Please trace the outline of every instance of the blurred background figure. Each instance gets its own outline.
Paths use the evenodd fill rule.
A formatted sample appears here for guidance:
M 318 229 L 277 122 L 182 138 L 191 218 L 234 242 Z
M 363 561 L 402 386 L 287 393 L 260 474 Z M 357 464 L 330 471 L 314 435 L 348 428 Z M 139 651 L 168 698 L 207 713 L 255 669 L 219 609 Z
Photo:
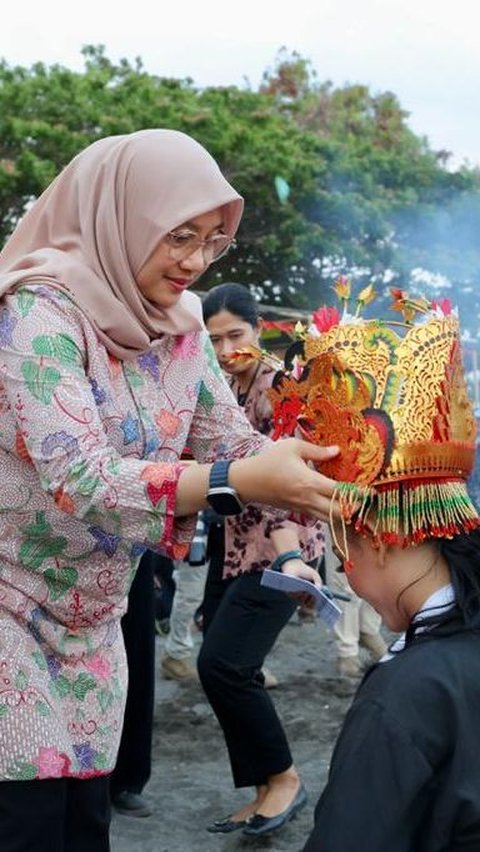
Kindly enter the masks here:
M 282 550 L 289 558 L 286 568 L 294 571 L 305 560 L 317 563 L 323 552 L 324 526 L 321 522 L 304 533 L 300 542 L 300 528 L 288 521 L 271 525 L 259 507 L 251 504 L 238 515 L 214 520 L 209 524 L 208 553 L 209 565 L 202 608 L 204 621 L 203 640 L 197 663 L 202 686 L 222 729 L 229 756 L 234 783 L 237 788 L 254 787 L 254 798 L 207 827 L 211 833 L 228 833 L 239 830 L 248 835 L 258 836 L 282 828 L 306 802 L 306 792 L 294 764 L 285 732 L 267 688 L 277 683 L 262 666 L 281 631 L 297 609 L 296 601 L 283 593 L 261 585 L 262 573 Z M 247 287 L 237 283 L 225 283 L 210 290 L 203 303 L 204 320 L 220 365 L 227 375 L 232 392 L 249 420 L 259 432 L 269 435 L 273 432 L 272 408 L 268 397 L 275 375 L 274 370 L 250 357 L 236 358 L 235 352 L 251 345 L 258 347 L 262 325 L 257 302 Z
M 198 680 L 197 670 L 192 658 L 194 643 L 192 636 L 192 626 L 195 612 L 203 598 L 207 567 L 207 537 L 208 525 L 207 520 L 208 510 L 198 513 L 195 534 L 186 561 L 175 561 L 173 576 L 175 590 L 169 620 L 169 629 L 165 642 L 165 651 L 161 660 L 161 670 L 164 678 L 174 680 Z

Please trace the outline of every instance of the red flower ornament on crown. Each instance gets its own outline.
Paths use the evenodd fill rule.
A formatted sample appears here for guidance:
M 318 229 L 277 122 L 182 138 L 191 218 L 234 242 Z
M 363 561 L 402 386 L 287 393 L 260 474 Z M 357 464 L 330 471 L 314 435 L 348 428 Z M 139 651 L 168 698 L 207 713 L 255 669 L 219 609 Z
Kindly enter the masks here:
M 293 419 L 297 416 L 299 436 L 320 445 L 337 444 L 341 453 L 319 467 L 325 474 L 338 480 L 339 501 L 345 518 L 355 517 L 356 528 L 362 531 L 362 519 L 370 507 L 375 509 L 377 539 L 406 545 L 419 542 L 426 537 L 448 537 L 480 525 L 478 514 L 468 495 L 465 482 L 474 466 L 476 430 L 473 408 L 468 397 L 461 356 L 459 321 L 448 299 L 432 302 L 399 289 L 392 290 L 393 308 L 403 320 L 365 319 L 360 316 L 362 308 L 376 297 L 371 284 L 357 295 L 355 315 L 347 313 L 352 288 L 344 277 L 333 286 L 343 305 L 343 314 L 329 307 L 315 310 L 310 327 L 297 329 L 294 370 L 287 351 L 286 367 L 278 376 L 269 394 L 273 407 L 277 435 L 293 435 Z
M 324 306 L 313 312 L 312 317 L 312 322 L 317 331 L 322 333 L 339 324 L 341 317 L 340 312 L 335 308 L 327 306 Z

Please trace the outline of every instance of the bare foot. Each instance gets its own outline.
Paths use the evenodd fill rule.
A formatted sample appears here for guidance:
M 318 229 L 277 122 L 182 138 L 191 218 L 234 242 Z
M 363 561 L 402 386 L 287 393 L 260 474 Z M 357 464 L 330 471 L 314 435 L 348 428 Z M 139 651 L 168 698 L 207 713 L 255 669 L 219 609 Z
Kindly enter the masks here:
M 256 812 L 268 818 L 278 815 L 289 807 L 300 789 L 301 783 L 296 771 L 288 771 L 278 775 L 270 777 L 266 793 L 260 806 Z
M 257 794 L 255 800 L 247 804 L 237 811 L 232 814 L 230 818 L 232 822 L 240 822 L 246 820 L 255 813 L 262 804 L 268 789 L 266 785 L 263 785 L 257 788 Z

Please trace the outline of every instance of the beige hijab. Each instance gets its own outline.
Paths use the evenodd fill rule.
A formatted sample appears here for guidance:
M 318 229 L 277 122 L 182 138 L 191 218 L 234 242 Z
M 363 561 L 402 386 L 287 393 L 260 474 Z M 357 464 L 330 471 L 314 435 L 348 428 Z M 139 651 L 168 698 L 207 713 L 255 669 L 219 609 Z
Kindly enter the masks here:
M 227 235 L 234 236 L 242 214 L 243 201 L 223 176 L 211 155 L 195 140 L 179 131 L 152 129 L 121 136 L 107 137 L 92 144 L 71 161 L 26 214 L 0 254 L 0 297 L 23 283 L 44 283 L 64 290 L 88 317 L 101 340 L 111 353 L 122 359 L 128 359 L 149 348 L 162 334 L 182 334 L 202 327 L 200 299 L 186 291 L 174 307 L 164 310 L 154 306 L 142 296 L 135 282 L 135 276 L 167 232 L 192 218 L 220 207 L 224 209 L 224 228 Z

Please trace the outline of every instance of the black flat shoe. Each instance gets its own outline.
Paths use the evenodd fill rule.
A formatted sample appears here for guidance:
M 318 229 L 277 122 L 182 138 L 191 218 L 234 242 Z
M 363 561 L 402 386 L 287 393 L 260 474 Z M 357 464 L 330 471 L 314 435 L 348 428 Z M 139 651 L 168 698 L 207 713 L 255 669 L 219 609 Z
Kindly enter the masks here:
M 230 817 L 224 818 L 226 819 L 216 821 L 207 827 L 207 831 L 211 833 L 230 833 L 239 829 L 244 828 L 247 824 L 246 820 L 236 821 L 232 820 Z
M 127 816 L 140 817 L 147 817 L 152 815 L 152 809 L 144 797 L 140 794 L 129 791 L 124 791 L 112 796 L 112 804 L 116 811 Z
M 300 809 L 305 806 L 307 799 L 307 793 L 302 783 L 297 793 L 291 804 L 281 813 L 271 817 L 267 817 L 257 813 L 252 816 L 247 822 L 243 830 L 243 834 L 251 836 L 259 836 L 264 835 L 280 828 L 293 818 Z

